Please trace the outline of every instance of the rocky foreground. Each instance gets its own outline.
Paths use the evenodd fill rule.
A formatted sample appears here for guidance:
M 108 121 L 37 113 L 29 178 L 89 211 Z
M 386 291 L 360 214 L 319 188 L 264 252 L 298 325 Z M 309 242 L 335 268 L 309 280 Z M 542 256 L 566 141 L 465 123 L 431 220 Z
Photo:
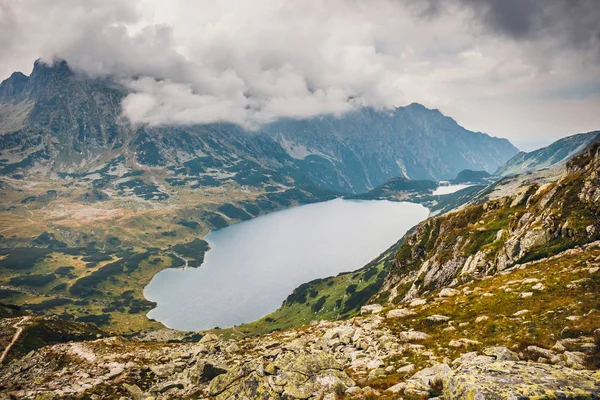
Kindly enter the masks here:
M 391 308 L 375 304 L 363 307 L 362 315 L 345 321 L 316 321 L 309 326 L 252 338 L 230 339 L 210 333 L 193 343 L 150 342 L 148 337 L 134 340 L 115 337 L 46 346 L 8 363 L 0 371 L 1 397 L 25 399 L 104 398 L 129 399 L 212 398 L 309 399 L 421 399 L 435 397 L 450 399 L 600 398 L 600 313 L 597 309 L 600 259 L 600 241 L 527 265 L 491 278 L 438 291 Z M 481 314 L 486 307 L 498 309 L 497 315 Z M 4 320 L 19 322 L 19 317 Z

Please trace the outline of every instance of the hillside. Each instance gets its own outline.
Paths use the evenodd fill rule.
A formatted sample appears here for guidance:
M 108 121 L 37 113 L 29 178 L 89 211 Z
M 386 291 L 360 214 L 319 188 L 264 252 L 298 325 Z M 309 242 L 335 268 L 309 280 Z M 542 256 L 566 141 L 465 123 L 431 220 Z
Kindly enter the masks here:
M 143 297 L 143 288 L 157 272 L 170 267 L 199 266 L 207 249 L 202 237 L 212 230 L 292 206 L 327 200 L 383 183 L 399 170 L 379 167 L 371 152 L 382 148 L 376 135 L 404 135 L 409 129 L 422 144 L 437 142 L 443 126 L 452 126 L 452 141 L 463 145 L 463 154 L 483 169 L 483 159 L 499 164 L 517 152 L 509 142 L 466 131 L 441 114 L 413 104 L 410 118 L 401 117 L 409 110 L 398 109 L 393 118 L 388 113 L 365 110 L 336 119 L 336 135 L 344 136 L 344 151 L 337 153 L 340 143 L 328 139 L 319 144 L 323 157 L 300 155 L 271 134 L 282 127 L 296 138 L 311 138 L 324 121 L 320 119 L 275 123 L 252 133 L 232 124 L 181 126 L 133 126 L 122 117 L 121 101 L 129 92 L 112 78 L 99 79 L 71 69 L 65 60 L 50 65 L 37 61 L 29 77 L 17 72 L 0 84 L 0 195 L 3 201 L 0 214 L 0 276 L 3 304 L 23 306 L 31 313 L 54 314 L 81 322 L 93 322 L 106 329 L 129 333 L 161 327 L 144 316 L 154 305 Z M 432 164 L 427 159 L 410 155 L 411 150 L 397 143 L 386 149 L 386 160 L 410 158 L 416 172 L 420 163 L 430 163 L 430 174 L 445 174 L 454 161 L 446 158 Z M 370 116 L 361 123 L 361 129 L 370 129 L 374 132 L 360 137 L 351 132 L 358 114 Z M 482 160 L 466 155 L 481 152 L 481 145 L 486 148 Z M 348 146 L 354 158 L 349 159 Z
M 600 239 L 600 183 L 597 172 L 600 168 L 600 142 L 568 163 L 568 171 L 556 181 L 547 182 L 543 176 L 537 181 L 524 179 L 517 182 L 507 195 L 505 189 L 498 191 L 493 186 L 483 191 L 479 188 L 470 193 L 472 205 L 455 212 L 431 218 L 419 224 L 395 245 L 361 270 L 311 282 L 297 288 L 279 310 L 262 320 L 237 328 L 242 332 L 253 333 L 276 327 L 286 328 L 320 318 L 332 319 L 353 316 L 367 302 L 399 304 L 443 287 L 452 286 L 507 272 L 531 261 L 542 260 L 564 251 Z M 502 181 L 495 185 L 503 186 Z
M 226 330 L 200 333 L 201 339 L 166 330 L 129 338 L 119 337 L 57 344 L 36 349 L 24 357 L 11 359 L 0 371 L 1 391 L 16 398 L 168 398 L 359 399 L 425 399 L 442 395 L 447 400 L 477 398 L 543 398 L 594 399 L 600 395 L 600 316 L 596 294 L 600 288 L 600 175 L 600 142 L 567 163 L 566 173 L 554 182 L 544 184 L 523 180 L 519 189 L 501 197 L 492 189 L 480 196 L 478 204 L 422 222 L 396 245 L 360 271 L 309 283 L 297 289 L 277 312 L 258 322 Z M 7 318 L 4 325 L 18 328 L 26 317 Z M 257 334 L 266 327 L 272 328 L 270 334 Z
M 169 335 L 148 337 L 135 340 L 118 337 L 44 347 L 0 369 L 4 393 L 20 398 L 77 398 L 97 396 L 101 398 L 204 398 L 227 399 L 236 397 L 274 399 L 335 398 L 358 399 L 424 399 L 443 395 L 446 400 L 490 397 L 519 398 L 525 395 L 544 398 L 595 399 L 600 393 L 600 329 L 600 316 L 594 295 L 600 289 L 600 242 L 596 241 L 489 277 L 430 292 L 399 305 L 370 305 L 362 308 L 361 315 L 344 321 L 322 321 L 282 332 L 242 339 L 235 330 L 224 336 L 204 332 L 201 339 L 185 343 L 165 342 Z
M 520 152 L 501 166 L 498 169 L 494 174 L 497 178 L 516 174 L 520 174 L 563 165 L 573 157 L 581 152 L 600 137 L 600 131 L 593 131 L 593 132 L 577 134 L 558 140 L 550 145 L 531 152 Z
M 460 172 L 452 181 L 454 183 L 477 183 L 486 182 L 486 179 L 492 176 L 486 171 L 475 171 L 467 169 Z

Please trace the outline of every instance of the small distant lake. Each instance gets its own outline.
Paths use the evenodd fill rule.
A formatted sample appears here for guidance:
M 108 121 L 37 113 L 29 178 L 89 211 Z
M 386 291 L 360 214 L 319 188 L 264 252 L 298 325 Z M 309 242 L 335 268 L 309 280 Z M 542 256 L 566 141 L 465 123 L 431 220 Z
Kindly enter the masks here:
M 438 187 L 433 193 L 433 195 L 441 195 L 450 194 L 466 188 L 472 186 L 474 186 L 470 184 L 453 184 L 449 185 L 445 185 L 439 186 Z
M 158 320 L 170 328 L 182 330 L 199 330 L 217 327 L 222 328 L 256 320 L 277 309 L 292 291 L 301 284 L 313 280 L 360 268 L 398 241 L 406 231 L 428 217 L 428 209 L 418 204 L 402 202 L 349 200 L 337 199 L 331 201 L 295 207 L 263 216 L 209 233 L 205 238 L 211 247 L 201 268 L 167 269 L 157 273 L 143 292 L 147 299 L 157 302 L 158 306 L 148 313 L 148 317 Z

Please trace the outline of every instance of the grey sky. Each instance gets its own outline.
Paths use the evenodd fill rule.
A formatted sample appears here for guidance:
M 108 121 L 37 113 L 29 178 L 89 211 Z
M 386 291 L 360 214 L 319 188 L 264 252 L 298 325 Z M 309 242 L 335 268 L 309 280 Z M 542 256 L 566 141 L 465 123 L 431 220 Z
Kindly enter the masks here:
M 306 117 L 326 113 L 340 114 L 360 106 L 387 108 L 418 101 L 431 108 L 438 108 L 467 128 L 508 138 L 519 147 L 527 150 L 571 134 L 600 128 L 600 1 L 594 0 L 237 0 L 128 0 L 0 0 L 0 80 L 17 70 L 29 73 L 35 58 L 64 58 L 74 67 L 95 75 L 114 75 L 133 91 L 123 104 L 125 114 L 134 122 L 151 124 L 192 123 L 231 121 L 251 127 L 281 117 Z

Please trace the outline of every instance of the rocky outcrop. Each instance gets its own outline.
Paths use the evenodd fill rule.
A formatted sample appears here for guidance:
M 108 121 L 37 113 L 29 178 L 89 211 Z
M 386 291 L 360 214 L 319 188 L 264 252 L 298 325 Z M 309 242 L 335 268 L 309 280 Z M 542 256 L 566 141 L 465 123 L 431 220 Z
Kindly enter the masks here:
M 219 376 L 210 382 L 208 394 L 218 399 L 227 399 L 237 396 L 248 398 L 278 398 L 282 396 L 290 398 L 305 399 L 315 396 L 320 397 L 330 394 L 336 395 L 344 393 L 348 388 L 354 386 L 354 381 L 343 372 L 343 366 L 332 356 L 324 352 L 313 354 L 304 352 L 296 353 L 289 353 L 280 355 L 271 363 L 266 366 L 250 362 L 237 366 L 227 373 Z
M 567 368 L 538 363 L 517 361 L 494 361 L 489 363 L 483 362 L 467 362 L 444 378 L 443 389 L 445 400 L 474 399 L 515 399 L 538 398 L 583 399 L 600 399 L 600 371 L 578 371 Z
M 568 162 L 566 172 L 555 183 L 526 182 L 513 193 L 500 197 L 491 197 L 486 194 L 475 200 L 473 205 L 447 215 L 431 218 L 416 226 L 413 232 L 407 235 L 396 253 L 392 270 L 383 286 L 390 302 L 407 301 L 419 296 L 425 292 L 493 275 L 534 260 L 546 258 L 566 249 L 585 244 L 600 239 L 600 223 L 597 218 L 600 208 L 600 143 L 595 143 L 585 152 Z M 486 193 L 494 192 L 493 186 Z M 502 186 L 502 181 L 495 185 Z

